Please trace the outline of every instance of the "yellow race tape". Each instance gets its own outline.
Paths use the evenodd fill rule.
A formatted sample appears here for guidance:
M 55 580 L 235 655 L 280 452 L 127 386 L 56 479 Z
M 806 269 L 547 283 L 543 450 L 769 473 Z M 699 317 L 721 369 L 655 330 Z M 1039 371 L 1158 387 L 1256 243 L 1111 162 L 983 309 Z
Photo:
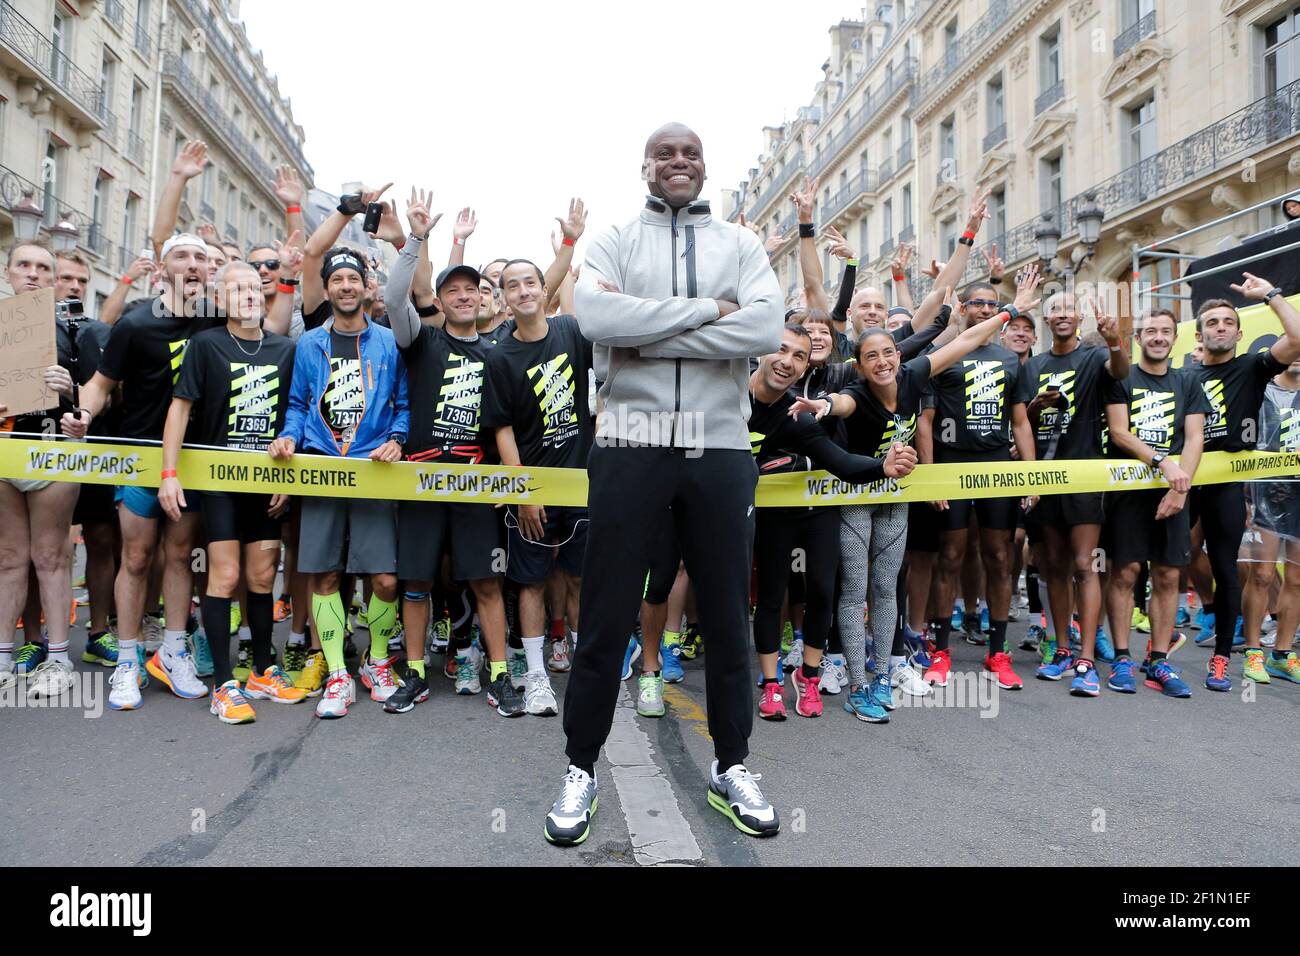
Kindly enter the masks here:
M 375 462 L 299 454 L 288 463 L 278 463 L 259 453 L 187 449 L 181 453 L 178 472 L 185 489 L 387 499 L 585 506 L 588 485 L 584 471 L 569 469 Z M 924 465 L 901 480 L 886 479 L 869 485 L 851 485 L 820 471 L 762 477 L 755 501 L 759 507 L 865 504 L 1129 490 L 1166 487 L 1164 478 L 1138 462 L 1119 460 Z M 158 487 L 162 449 L 153 447 L 12 438 L 0 441 L 0 477 L 145 487 Z M 1266 478 L 1296 478 L 1300 473 L 1300 453 L 1214 452 L 1203 455 L 1194 483 L 1207 484 Z

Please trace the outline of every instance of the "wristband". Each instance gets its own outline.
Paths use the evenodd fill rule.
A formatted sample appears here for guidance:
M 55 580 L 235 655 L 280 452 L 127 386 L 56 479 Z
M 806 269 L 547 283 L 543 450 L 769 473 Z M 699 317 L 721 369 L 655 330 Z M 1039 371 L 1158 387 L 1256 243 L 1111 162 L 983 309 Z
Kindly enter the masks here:
M 453 246 L 459 246 L 464 245 L 464 240 L 459 237 L 453 237 Z
M 160 476 L 161 479 L 174 478 L 178 477 L 176 469 L 169 469 L 161 471 Z
M 576 245 L 576 240 L 568 237 L 565 237 L 562 242 L 562 245 L 572 247 Z
M 1283 290 L 1279 287 L 1275 287 L 1265 294 L 1265 301 L 1270 303 L 1275 296 L 1284 295 Z
M 901 282 L 906 280 L 906 276 L 905 273 L 899 272 L 891 272 L 891 276 L 894 282 Z
M 123 275 L 119 281 L 124 285 L 129 286 L 133 285 L 134 281 L 129 275 Z
M 1000 276 L 996 277 L 990 276 L 989 281 L 990 285 L 997 285 L 1001 284 L 1003 280 Z
M 302 214 L 302 208 L 299 204 L 294 204 L 286 207 L 286 214 Z
M 427 306 L 422 306 L 416 305 L 415 308 L 417 314 L 421 319 L 430 318 L 438 314 L 440 310 L 437 305 Z
M 958 243 L 972 248 L 974 244 L 974 238 L 967 234 L 963 234 L 957 241 Z
M 971 240 L 974 240 L 976 233 L 969 229 L 968 229 L 963 232 L 962 237 L 963 238 Z
M 856 268 L 859 264 L 859 260 L 857 257 L 846 260 L 846 266 L 850 266 Z
M 295 282 L 291 284 L 280 280 L 277 284 L 277 291 L 283 293 L 291 295 L 295 294 L 297 283 Z
M 1020 317 L 1020 311 L 1012 304 L 1005 304 L 1001 311 L 1008 315 L 1008 321 Z
M 815 224 L 811 223 L 801 223 L 798 224 L 799 228 L 799 238 L 815 238 Z

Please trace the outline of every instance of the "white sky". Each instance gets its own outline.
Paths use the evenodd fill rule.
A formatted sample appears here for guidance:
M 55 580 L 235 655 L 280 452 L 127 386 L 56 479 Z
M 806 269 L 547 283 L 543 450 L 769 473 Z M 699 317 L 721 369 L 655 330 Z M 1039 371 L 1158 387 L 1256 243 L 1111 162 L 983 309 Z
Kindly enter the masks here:
M 476 265 L 499 256 L 524 256 L 546 264 L 551 256 L 548 236 L 572 195 L 582 196 L 589 210 L 587 234 L 636 215 L 645 194 L 638 172 L 647 135 L 664 122 L 681 121 L 696 129 L 704 143 L 708 177 L 703 193 L 722 216 L 721 189 L 737 187 L 761 151 L 763 125 L 777 124 L 810 100 L 829 50 L 829 27 L 843 18 L 861 18 L 862 4 L 837 0 L 723 2 L 701 0 L 676 7 L 586 0 L 416 4 L 391 0 L 343 3 L 336 0 L 245 0 L 241 9 L 250 40 L 263 54 L 306 133 L 305 152 L 319 187 L 337 193 L 344 181 L 359 179 L 375 187 L 392 180 L 402 213 L 412 185 L 432 188 L 443 218 L 434 233 L 435 246 L 450 246 L 450 225 L 461 206 L 472 205 L 480 220 L 466 259 Z

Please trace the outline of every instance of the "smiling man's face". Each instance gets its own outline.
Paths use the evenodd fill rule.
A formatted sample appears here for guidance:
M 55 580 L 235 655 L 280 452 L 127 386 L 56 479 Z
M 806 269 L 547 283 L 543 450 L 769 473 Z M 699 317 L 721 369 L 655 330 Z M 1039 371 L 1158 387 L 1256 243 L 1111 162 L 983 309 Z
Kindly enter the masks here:
M 699 196 L 706 178 L 702 144 L 698 136 L 688 128 L 680 124 L 668 124 L 657 131 L 647 140 L 643 170 L 650 194 L 663 199 L 672 207 L 679 208 L 688 204 Z

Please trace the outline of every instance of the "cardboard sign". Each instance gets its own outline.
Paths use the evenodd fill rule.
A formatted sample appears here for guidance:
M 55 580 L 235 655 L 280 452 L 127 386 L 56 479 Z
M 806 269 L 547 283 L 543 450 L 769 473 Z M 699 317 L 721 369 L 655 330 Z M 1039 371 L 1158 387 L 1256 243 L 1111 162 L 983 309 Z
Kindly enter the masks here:
M 57 363 L 56 332 L 53 289 L 45 289 L 0 300 L 0 404 L 6 406 L 5 416 L 13 416 L 58 407 L 58 394 L 44 385 L 44 370 Z

